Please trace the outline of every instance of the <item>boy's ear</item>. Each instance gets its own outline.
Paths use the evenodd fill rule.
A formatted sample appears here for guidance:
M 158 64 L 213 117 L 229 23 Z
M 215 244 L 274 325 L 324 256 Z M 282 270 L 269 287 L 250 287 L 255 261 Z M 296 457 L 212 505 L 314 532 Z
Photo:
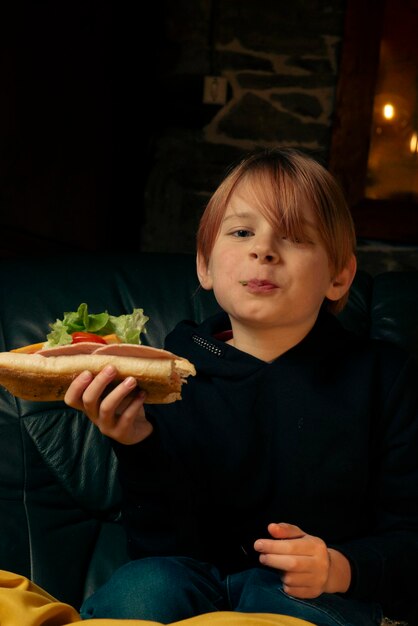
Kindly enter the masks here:
M 326 296 L 329 300 L 336 301 L 343 297 L 350 287 L 353 281 L 357 267 L 357 262 L 354 254 L 352 254 L 346 266 L 340 273 L 333 277 L 327 292 Z
M 198 253 L 196 259 L 196 265 L 198 278 L 200 283 L 203 288 L 207 290 L 211 290 L 213 285 L 212 279 L 209 267 L 202 255 Z

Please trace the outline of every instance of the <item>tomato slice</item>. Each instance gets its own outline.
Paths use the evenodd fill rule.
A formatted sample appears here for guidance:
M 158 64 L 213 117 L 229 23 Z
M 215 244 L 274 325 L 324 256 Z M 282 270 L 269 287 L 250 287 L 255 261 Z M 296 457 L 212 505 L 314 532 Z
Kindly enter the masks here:
M 79 331 L 71 334 L 72 338 L 72 343 L 89 342 L 93 342 L 101 344 L 107 344 L 106 340 L 102 337 L 93 333 Z

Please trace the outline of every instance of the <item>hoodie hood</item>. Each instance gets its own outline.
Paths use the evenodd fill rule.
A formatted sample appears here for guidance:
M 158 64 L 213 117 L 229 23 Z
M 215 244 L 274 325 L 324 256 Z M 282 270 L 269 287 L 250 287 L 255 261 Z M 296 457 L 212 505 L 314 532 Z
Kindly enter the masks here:
M 207 319 L 199 325 L 192 321 L 182 321 L 176 327 L 166 338 L 165 348 L 190 360 L 201 374 L 214 375 L 234 379 L 244 378 L 251 375 L 270 364 L 240 350 L 215 337 L 232 329 L 227 313 L 221 312 Z M 313 328 L 303 340 L 278 358 L 282 360 L 288 360 L 299 359 L 304 356 L 308 359 L 314 355 L 317 360 L 319 356 L 326 357 L 323 347 L 324 343 L 332 346 L 332 342 L 324 342 L 324 332 L 328 337 L 336 333 L 341 338 L 341 333 L 345 332 L 337 319 L 329 313 L 321 313 Z
M 199 325 L 192 321 L 181 321 L 172 332 L 166 338 L 165 348 L 190 360 L 195 366 L 199 373 L 224 377 L 233 379 L 246 377 L 265 365 L 264 362 L 248 354 L 242 352 L 220 339 L 216 339 L 217 335 L 231 329 L 230 321 L 226 313 L 221 312 L 209 318 Z

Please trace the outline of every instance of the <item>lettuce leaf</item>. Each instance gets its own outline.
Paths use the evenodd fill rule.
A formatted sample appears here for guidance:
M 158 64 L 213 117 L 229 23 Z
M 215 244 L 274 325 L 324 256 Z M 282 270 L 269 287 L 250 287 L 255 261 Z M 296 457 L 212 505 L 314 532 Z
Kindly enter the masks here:
M 111 332 L 114 332 L 124 343 L 141 344 L 141 339 L 140 337 L 141 333 L 146 333 L 145 325 L 149 318 L 144 315 L 142 307 L 141 309 L 134 309 L 132 314 L 123 315 L 115 317 L 116 316 L 109 316 L 109 324 L 111 324 L 113 329 Z
M 52 347 L 60 345 L 70 344 L 72 341 L 71 333 L 80 331 L 94 333 L 98 335 L 104 335 L 115 333 L 121 342 L 141 344 L 141 333 L 146 333 L 145 325 L 149 319 L 144 313 L 142 308 L 134 308 L 132 314 L 117 316 L 112 316 L 106 311 L 102 313 L 92 314 L 88 312 L 88 304 L 82 303 L 75 312 L 65 312 L 62 320 L 57 319 L 55 323 L 50 324 L 51 331 L 47 336 L 47 341 L 44 347 Z

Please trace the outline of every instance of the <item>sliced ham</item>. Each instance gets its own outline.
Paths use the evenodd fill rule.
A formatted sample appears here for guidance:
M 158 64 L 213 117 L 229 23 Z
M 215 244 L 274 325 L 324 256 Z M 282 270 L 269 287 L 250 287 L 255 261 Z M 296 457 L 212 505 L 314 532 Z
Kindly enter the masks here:
M 52 356 L 73 355 L 88 354 L 94 353 L 100 344 L 96 342 L 78 342 L 80 343 L 69 344 L 42 349 L 35 353 L 45 357 Z
M 90 354 L 113 355 L 111 356 L 131 357 L 157 359 L 171 359 L 176 358 L 173 353 L 160 349 L 148 346 L 133 344 L 123 343 L 103 345 L 95 342 L 78 342 L 78 343 L 63 345 L 39 350 L 35 353 L 45 357 L 54 356 Z
M 150 358 L 154 358 L 165 359 L 163 358 L 171 359 L 176 358 L 173 353 L 160 349 L 148 346 L 124 343 L 117 344 L 101 345 L 93 352 L 96 354 L 102 354 L 126 357 Z

